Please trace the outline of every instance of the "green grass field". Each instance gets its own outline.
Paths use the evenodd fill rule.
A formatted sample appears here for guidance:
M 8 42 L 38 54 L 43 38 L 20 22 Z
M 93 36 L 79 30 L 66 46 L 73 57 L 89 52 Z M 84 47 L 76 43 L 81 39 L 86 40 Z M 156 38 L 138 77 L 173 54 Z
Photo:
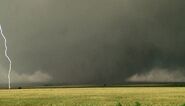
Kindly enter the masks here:
M 100 88 L 102 87 L 98 88 L 55 88 L 33 89 L 22 89 L 4 90 L 0 90 L 0 106 L 122 106 L 139 106 L 141 103 L 141 106 L 185 106 L 185 88 L 183 87 L 112 87 Z

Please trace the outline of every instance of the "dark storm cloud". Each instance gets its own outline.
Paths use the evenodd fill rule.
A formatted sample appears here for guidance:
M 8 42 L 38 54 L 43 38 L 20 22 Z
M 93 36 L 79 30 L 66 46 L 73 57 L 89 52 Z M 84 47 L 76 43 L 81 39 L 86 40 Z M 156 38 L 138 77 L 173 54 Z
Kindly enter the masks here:
M 174 70 L 179 70 L 182 74 L 184 73 L 185 53 L 184 43 L 185 35 L 185 13 L 185 1 L 181 0 L 167 0 L 95 0 L 39 0 L 0 0 L 0 22 L 2 25 L 4 33 L 7 36 L 9 49 L 9 55 L 11 56 L 13 63 L 13 69 L 18 74 L 32 75 L 39 70 L 45 75 L 50 75 L 52 78 L 51 82 L 56 83 L 60 82 L 73 83 L 118 83 L 123 82 L 134 75 L 147 72 L 157 67 L 159 69 L 166 69 L 170 72 Z M 3 55 L 3 46 L 1 46 L 0 62 L 3 68 L 7 67 L 7 62 Z

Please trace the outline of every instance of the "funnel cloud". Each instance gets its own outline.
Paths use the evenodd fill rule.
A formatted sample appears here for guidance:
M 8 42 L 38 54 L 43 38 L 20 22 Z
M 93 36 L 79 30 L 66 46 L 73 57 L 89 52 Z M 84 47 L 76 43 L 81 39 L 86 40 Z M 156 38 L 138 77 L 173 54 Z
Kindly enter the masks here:
M 8 42 L 8 53 L 12 60 L 13 65 L 12 70 L 17 73 L 23 76 L 38 76 L 34 74 L 44 77 L 45 80 L 38 80 L 42 83 L 61 84 L 121 84 L 127 81 L 148 81 L 155 82 L 158 74 L 160 74 L 160 82 L 184 82 L 185 64 L 185 35 L 185 1 L 183 0 L 100 0 L 13 0 L 1 0 L 0 7 L 0 21 L 7 36 Z M 3 54 L 3 40 L 0 38 L 0 65 L 3 67 L 7 67 L 7 61 Z M 31 77 L 29 81 L 35 78 Z M 38 81 L 33 81 L 33 83 Z

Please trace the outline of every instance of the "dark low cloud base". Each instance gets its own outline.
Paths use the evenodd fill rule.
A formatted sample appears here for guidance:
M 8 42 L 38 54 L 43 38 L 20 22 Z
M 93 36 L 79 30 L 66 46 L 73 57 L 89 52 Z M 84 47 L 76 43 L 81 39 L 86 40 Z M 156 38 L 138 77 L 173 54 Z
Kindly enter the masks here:
M 157 72 L 167 70 L 169 71 L 161 73 L 172 73 L 177 70 L 183 76 L 185 73 L 185 40 L 185 13 L 185 1 L 181 0 L 155 0 L 151 1 L 147 0 L 78 0 L 30 0 L 2 0 L 0 3 L 0 22 L 2 25 L 4 33 L 8 40 L 9 54 L 13 62 L 13 69 L 17 74 L 28 75 L 34 75 L 38 70 L 50 79 L 47 83 L 64 83 L 77 84 L 86 83 L 90 84 L 113 83 L 121 83 L 127 81 L 135 75 L 139 75 L 143 73 L 147 73 L 152 74 L 151 70 L 158 69 Z M 3 68 L 1 69 L 6 69 L 8 63 L 3 53 L 3 45 L 1 42 L 0 49 L 0 63 Z M 142 75 L 142 79 L 146 79 L 146 77 Z M 165 78 L 161 81 L 165 82 Z M 138 79 L 138 76 L 133 78 Z M 176 81 L 174 77 L 172 78 Z

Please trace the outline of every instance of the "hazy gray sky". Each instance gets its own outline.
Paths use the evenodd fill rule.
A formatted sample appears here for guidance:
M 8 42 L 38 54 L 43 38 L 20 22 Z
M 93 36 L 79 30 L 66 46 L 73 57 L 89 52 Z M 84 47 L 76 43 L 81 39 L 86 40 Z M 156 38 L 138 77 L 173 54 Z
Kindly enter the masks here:
M 72 83 L 87 83 L 91 84 L 108 83 L 120 83 L 126 81 L 156 81 L 154 76 L 150 78 L 151 74 L 155 76 L 160 73 L 159 81 L 185 81 L 185 8 L 185 0 L 0 0 L 0 23 L 2 26 L 4 34 L 7 38 L 8 42 L 8 53 L 12 60 L 13 64 L 13 71 L 12 76 L 14 80 L 13 82 L 33 82 Z M 0 83 L 4 83 L 7 80 L 5 76 L 8 70 L 8 62 L 4 55 L 4 49 L 3 40 L 1 37 L 0 42 Z M 181 78 L 175 79 L 180 76 Z

